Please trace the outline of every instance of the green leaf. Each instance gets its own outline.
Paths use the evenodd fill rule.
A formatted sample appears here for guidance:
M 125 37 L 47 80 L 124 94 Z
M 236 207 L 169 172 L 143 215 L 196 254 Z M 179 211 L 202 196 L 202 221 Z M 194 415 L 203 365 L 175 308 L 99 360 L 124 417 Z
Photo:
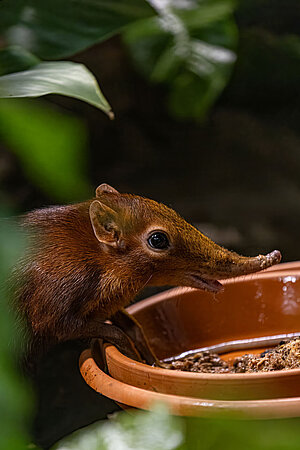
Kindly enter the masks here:
M 230 0 L 204 0 L 200 2 L 181 3 L 167 2 L 155 3 L 159 18 L 153 18 L 134 23 L 126 28 L 123 33 L 123 37 L 130 50 L 133 60 L 140 71 L 153 82 L 166 84 L 169 91 L 169 106 L 172 113 L 179 117 L 192 117 L 199 120 L 203 119 L 218 96 L 227 84 L 236 57 L 234 51 L 237 41 L 237 32 L 233 17 L 234 3 Z
M 6 29 L 5 35 L 6 43 L 24 46 L 28 50 L 43 59 L 51 59 L 62 58 L 78 52 L 112 35 L 131 22 L 155 15 L 152 8 L 145 0 L 32 0 L 5 0 L 0 3 L 0 30 Z
M 151 412 L 137 412 L 132 415 L 124 413 L 118 414 L 114 420 L 96 423 L 72 434 L 54 446 L 52 450 L 120 450 L 176 450 L 182 442 L 183 436 L 181 420 L 169 415 L 166 408 L 161 406 L 156 408 Z
M 237 3 L 236 0 L 202 0 L 200 3 L 198 0 L 198 7 L 192 8 L 183 8 L 182 10 L 178 10 L 177 14 L 186 25 L 189 31 L 195 30 L 199 30 L 201 28 L 213 25 L 219 21 L 223 21 L 227 17 L 231 17 Z
M 44 62 L 36 65 L 32 68 L 28 70 L 16 73 L 5 75 L 0 78 L 0 98 L 27 97 L 36 97 L 51 94 L 59 94 L 76 98 L 87 102 L 106 112 L 111 117 L 113 117 L 110 106 L 101 92 L 95 78 L 87 68 L 81 64 L 70 62 L 58 61 L 60 62 Z
M 124 37 L 131 50 L 134 59 L 138 67 L 154 82 L 167 84 L 170 91 L 170 105 L 176 116 L 203 118 L 228 81 L 235 57 L 234 51 L 237 39 L 236 28 L 233 19 L 234 0 L 185 0 L 181 1 L 125 0 L 68 0 L 35 0 L 19 1 L 8 0 L 0 4 L 0 23 L 3 17 L 3 22 L 0 28 L 5 29 L 5 40 L 10 44 L 18 44 L 42 58 L 52 59 L 70 55 L 106 38 L 119 31 L 124 29 Z M 107 112 L 108 105 L 102 95 L 102 108 Z M 180 103 L 186 100 L 185 104 L 181 108 Z M 95 100 L 85 100 L 93 104 Z M 75 96 L 74 91 L 70 94 L 63 94 Z M 190 99 L 191 92 L 196 89 Z
M 28 52 L 21 47 L 16 46 L 12 46 L 0 50 L 0 76 L 15 72 L 23 71 L 28 69 L 38 64 L 41 61 L 37 57 Z
M 86 131 L 84 126 L 78 119 L 65 115 L 41 102 L 37 103 L 31 100 L 0 100 L 0 138 L 18 157 L 22 163 L 22 167 L 29 179 L 51 197 L 61 201 L 74 201 L 88 198 L 91 194 L 90 186 L 85 173 L 86 163 L 85 153 L 86 145 Z

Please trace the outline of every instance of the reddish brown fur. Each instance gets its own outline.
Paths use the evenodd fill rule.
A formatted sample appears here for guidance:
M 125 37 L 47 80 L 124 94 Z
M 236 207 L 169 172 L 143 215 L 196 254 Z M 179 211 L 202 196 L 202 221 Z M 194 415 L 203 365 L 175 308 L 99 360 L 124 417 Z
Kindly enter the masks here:
M 134 195 L 104 191 L 96 198 L 115 211 L 117 218 L 103 228 L 103 232 L 115 237 L 115 247 L 102 242 L 95 236 L 89 212 L 90 206 L 95 199 L 79 204 L 36 210 L 26 215 L 23 226 L 31 233 L 31 244 L 29 253 L 22 262 L 20 271 L 22 284 L 19 292 L 18 305 L 27 318 L 31 330 L 34 336 L 63 340 L 71 338 L 75 331 L 82 331 L 82 337 L 85 337 L 85 327 L 91 319 L 96 316 L 103 320 L 108 318 L 121 308 L 126 306 L 146 284 L 159 285 L 182 285 L 203 288 L 203 280 L 212 284 L 204 287 L 211 290 L 217 290 L 216 285 L 211 280 L 257 271 L 266 266 L 265 257 L 243 258 L 218 246 L 181 218 L 176 212 L 162 204 Z M 154 252 L 147 248 L 146 237 L 149 230 L 163 230 L 168 234 L 171 244 L 167 252 Z M 275 262 L 275 257 L 268 265 Z

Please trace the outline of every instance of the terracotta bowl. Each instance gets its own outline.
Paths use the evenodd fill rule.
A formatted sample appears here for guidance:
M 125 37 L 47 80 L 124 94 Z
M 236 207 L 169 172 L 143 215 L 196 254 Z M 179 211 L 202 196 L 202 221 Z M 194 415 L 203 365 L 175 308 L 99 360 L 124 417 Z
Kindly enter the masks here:
M 228 359 L 247 352 L 259 352 L 289 336 L 300 335 L 300 270 L 269 271 L 226 281 L 224 291 L 216 295 L 196 290 L 184 288 L 172 289 L 137 303 L 128 309 L 142 324 L 152 346 L 159 358 L 166 359 L 183 354 L 188 351 L 207 348 L 211 349 L 218 348 L 218 352 Z M 104 374 L 96 365 L 89 353 L 84 353 L 81 358 L 81 371 L 86 380 L 93 388 L 115 400 L 133 406 L 146 408 L 157 397 L 163 397 L 176 414 L 206 415 L 214 411 L 236 411 L 257 417 L 282 417 L 300 415 L 300 369 L 246 374 L 199 374 L 167 370 L 148 366 L 125 357 L 114 347 L 110 345 L 105 348 L 109 375 Z
M 270 267 L 263 272 L 264 273 L 272 271 L 289 271 L 300 270 L 300 261 L 292 261 L 294 262 L 290 262 L 278 264 Z

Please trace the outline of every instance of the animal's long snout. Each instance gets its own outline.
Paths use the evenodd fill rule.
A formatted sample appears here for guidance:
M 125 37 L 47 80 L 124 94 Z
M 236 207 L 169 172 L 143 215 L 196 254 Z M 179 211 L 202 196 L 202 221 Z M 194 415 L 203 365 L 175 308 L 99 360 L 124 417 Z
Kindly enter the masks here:
M 220 246 L 198 231 L 196 243 L 193 254 L 199 260 L 199 276 L 201 271 L 204 278 L 217 280 L 218 279 L 224 279 L 254 273 L 265 269 L 273 265 L 278 264 L 281 260 L 281 254 L 279 250 L 275 250 L 265 255 L 260 255 L 253 257 L 245 257 Z
M 255 257 L 244 257 L 237 254 L 233 254 L 231 263 L 227 264 L 225 268 L 223 273 L 224 277 L 231 277 L 249 274 L 265 269 L 273 265 L 278 264 L 281 260 L 281 254 L 279 250 L 275 250 L 265 255 L 259 255 Z

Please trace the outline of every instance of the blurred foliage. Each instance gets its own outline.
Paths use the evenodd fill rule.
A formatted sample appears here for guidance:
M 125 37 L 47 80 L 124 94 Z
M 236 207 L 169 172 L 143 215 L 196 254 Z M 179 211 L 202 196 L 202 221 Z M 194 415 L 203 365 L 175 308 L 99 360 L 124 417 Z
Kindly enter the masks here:
M 189 1 L 178 2 L 174 1 L 152 1 L 153 5 L 156 9 L 159 17 L 149 19 L 135 23 L 125 29 L 123 33 L 124 40 L 130 49 L 132 57 L 138 69 L 153 82 L 167 84 L 169 93 L 169 111 L 179 117 L 192 117 L 196 119 L 203 119 L 214 102 L 225 86 L 231 73 L 235 55 L 233 51 L 237 44 L 237 31 L 233 18 L 234 2 L 230 0 L 205 0 L 201 2 Z
M 24 100 L 1 100 L 0 105 L 0 135 L 3 142 L 19 157 L 24 171 L 30 180 L 47 194 L 59 201 L 72 201 L 87 198 L 91 195 L 90 185 L 85 174 L 86 162 L 85 150 L 87 137 L 85 128 L 82 122 L 71 116 L 65 115 L 57 110 L 39 102 Z M 29 116 L 31 120 L 23 120 Z
M 100 0 L 67 0 L 62 3 L 60 0 L 20 0 L 16 1 L 8 0 L 0 4 L 0 29 L 7 45 L 20 46 L 42 59 L 53 59 L 69 56 L 113 35 L 123 30 L 125 39 L 138 66 L 152 81 L 168 83 L 170 95 L 169 103 L 171 112 L 180 117 L 203 118 L 228 81 L 235 58 L 233 50 L 236 46 L 237 34 L 233 18 L 233 0 L 169 0 L 165 1 L 151 0 L 112 0 L 108 2 Z M 0 78 L 0 97 L 36 96 L 54 92 L 80 98 L 109 113 L 110 108 L 95 82 L 91 87 L 91 75 L 79 66 L 74 76 L 75 64 L 62 73 L 61 66 L 66 63 L 60 62 L 55 65 L 39 64 L 35 69 Z M 0 73 L 12 69 L 18 72 L 16 53 L 14 53 L 14 64 L 6 58 L 7 67 L 0 69 Z M 93 101 L 86 91 L 92 87 L 98 91 Z M 29 60 L 20 55 L 20 68 Z M 28 84 L 34 75 L 34 84 Z M 46 82 L 48 89 L 43 89 Z M 51 85 L 49 90 L 49 76 Z M 74 87 L 74 78 L 77 82 Z
M 97 422 L 81 430 L 75 432 L 55 445 L 51 450 L 143 450 L 170 450 L 177 449 L 183 440 L 183 424 L 182 420 L 173 416 L 169 415 L 166 408 L 160 405 L 151 412 L 120 413 L 116 415 L 109 421 Z
M 71 55 L 92 45 L 100 40 L 108 37 L 130 22 L 153 14 L 152 9 L 145 1 L 133 0 L 113 0 L 108 2 L 97 0 L 90 0 L 88 6 L 86 0 L 69 0 L 62 2 L 58 0 L 17 0 L 8 0 L 0 3 L 0 28 L 6 45 L 19 46 L 43 59 L 53 59 Z M 21 72 L 17 76 L 15 72 L 22 70 L 17 66 L 16 54 L 14 54 L 14 65 L 8 65 L 0 68 L 0 73 L 6 72 L 6 77 L 0 77 L 0 97 L 40 96 L 51 93 L 57 93 L 81 99 L 101 109 L 112 117 L 111 108 L 102 94 L 94 78 L 87 68 L 75 63 L 57 62 L 56 64 L 42 63 L 30 70 Z M 24 58 L 21 54 L 20 61 L 20 67 L 24 66 Z M 15 70 L 9 77 L 8 72 L 9 67 Z M 8 60 L 3 58 L 0 62 L 0 67 Z
M 9 48 L 0 52 L 0 62 L 3 71 L 13 64 L 17 65 L 17 56 L 20 56 L 20 64 L 28 66 L 31 60 L 33 67 L 27 67 L 27 70 L 19 71 L 0 77 L 0 98 L 25 97 L 36 97 L 48 94 L 59 94 L 80 99 L 85 101 L 101 109 L 110 115 L 111 108 L 100 91 L 96 80 L 91 73 L 85 66 L 71 62 L 60 61 L 58 62 L 45 62 L 37 63 L 34 56 L 26 52 L 22 54 L 21 49 L 17 52 L 15 46 L 12 50 L 13 56 L 9 59 Z M 5 66 L 4 62 L 8 62 L 8 66 Z M 4 58 L 1 57 L 4 53 Z
M 34 66 L 40 62 L 39 58 L 33 55 L 21 47 L 15 46 L 11 46 L 0 50 L 0 76 L 15 72 L 23 71 L 30 68 Z
M 236 449 L 251 450 L 298 450 L 300 434 L 299 430 L 300 420 L 294 419 L 266 420 L 262 421 L 246 420 L 190 418 L 176 417 L 169 414 L 166 408 L 160 405 L 150 412 L 140 411 L 118 413 L 114 418 L 109 421 L 95 423 L 72 434 L 54 446 L 52 450 L 142 450 L 221 450 L 232 450 Z
M 188 418 L 183 420 L 185 425 L 185 430 L 184 445 L 179 450 L 232 450 L 236 449 L 251 450 L 295 450 L 299 448 L 300 436 L 299 426 L 300 422 L 300 418 L 290 419 L 262 420 L 234 420 L 226 418 L 222 419 L 213 419 Z
M 24 450 L 29 439 L 26 428 L 28 427 L 29 423 L 28 417 L 31 417 L 31 393 L 29 388 L 22 378 L 16 373 L 16 360 L 19 353 L 18 348 L 20 344 L 20 339 L 24 340 L 21 331 L 21 324 L 18 324 L 20 330 L 16 330 L 16 319 L 13 314 L 9 305 L 9 297 L 8 290 L 5 285 L 11 269 L 16 260 L 20 255 L 24 245 L 23 238 L 9 220 L 3 218 L 3 214 L 7 215 L 7 211 L 0 210 L 0 284 L 1 288 L 0 317 L 0 415 L 1 419 L 0 424 L 0 450 Z
M 37 97 L 49 94 L 59 94 L 79 99 L 84 101 L 100 109 L 113 118 L 110 106 L 100 90 L 96 80 L 92 74 L 84 65 L 72 62 L 63 61 L 53 62 L 42 62 L 36 57 L 21 47 L 15 46 L 11 46 L 0 51 L 0 91 L 0 98 L 29 97 Z
M 59 0 L 6 0 L 0 6 L 0 29 L 4 34 L 6 42 L 22 46 L 42 59 L 59 59 L 81 51 L 97 42 L 106 39 L 119 31 L 129 23 L 154 15 L 154 11 L 147 1 L 143 0 L 67 0 L 63 1 Z

